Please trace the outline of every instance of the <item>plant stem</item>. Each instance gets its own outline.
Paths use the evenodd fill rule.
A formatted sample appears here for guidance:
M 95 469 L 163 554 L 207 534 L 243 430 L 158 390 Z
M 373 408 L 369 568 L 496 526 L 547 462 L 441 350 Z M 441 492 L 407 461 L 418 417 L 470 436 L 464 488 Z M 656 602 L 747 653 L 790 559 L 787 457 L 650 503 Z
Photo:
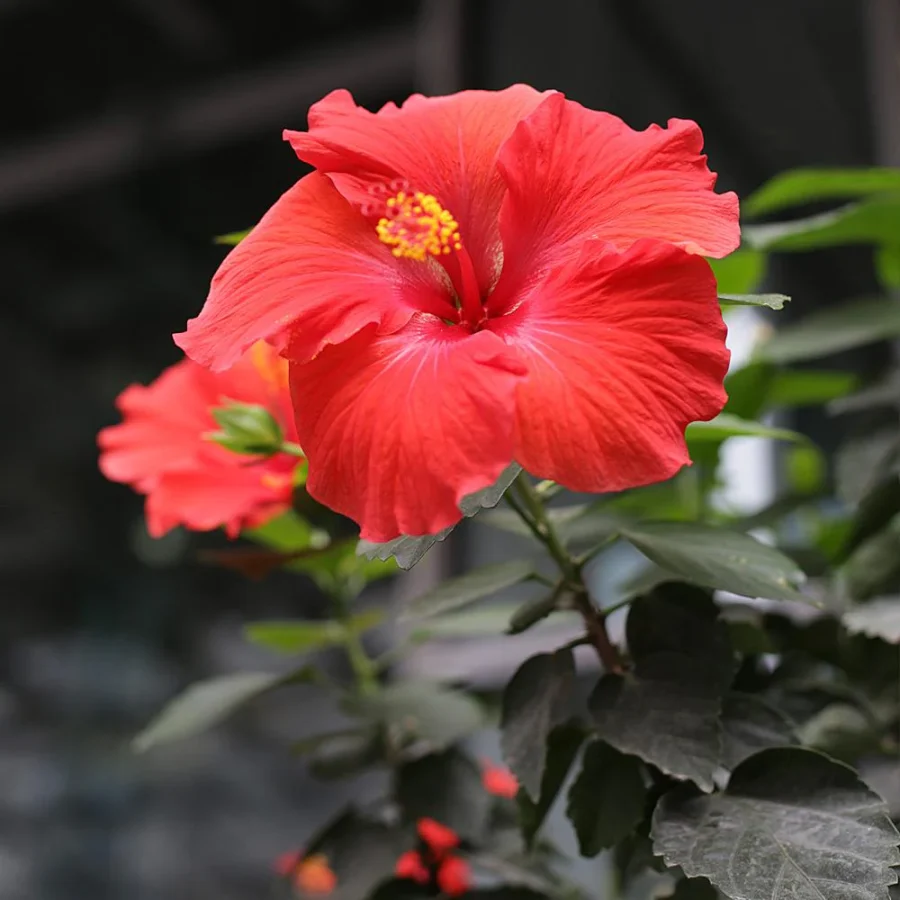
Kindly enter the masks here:
M 537 538 L 545 547 L 560 569 L 563 577 L 574 595 L 575 608 L 580 612 L 585 623 L 587 640 L 593 645 L 606 672 L 619 673 L 623 671 L 622 661 L 617 649 L 611 641 L 606 628 L 605 614 L 594 606 L 589 597 L 582 575 L 581 568 L 567 551 L 546 511 L 543 502 L 526 474 L 522 471 L 513 484 L 522 505 L 510 498 L 510 503 Z
M 378 692 L 380 684 L 378 677 L 378 665 L 367 653 L 358 632 L 352 623 L 352 614 L 350 608 L 350 596 L 346 586 L 338 584 L 331 593 L 331 597 L 336 617 L 342 623 L 344 631 L 344 648 L 354 676 L 356 689 L 359 694 L 369 696 Z

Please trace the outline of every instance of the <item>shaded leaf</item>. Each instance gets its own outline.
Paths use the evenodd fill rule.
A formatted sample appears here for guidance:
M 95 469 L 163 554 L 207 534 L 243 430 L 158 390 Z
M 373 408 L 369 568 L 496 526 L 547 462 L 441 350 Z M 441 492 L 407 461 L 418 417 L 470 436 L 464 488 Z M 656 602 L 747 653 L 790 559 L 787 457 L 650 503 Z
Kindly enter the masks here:
M 719 718 L 723 698 L 733 676 L 734 662 L 723 624 L 716 621 L 717 610 L 707 592 L 670 582 L 633 601 L 626 624 L 627 643 L 634 662 L 633 671 L 624 675 L 606 674 L 600 680 L 589 700 L 589 710 L 599 737 L 623 753 L 637 756 L 674 778 L 694 780 L 702 789 L 713 790 L 713 774 L 721 762 L 722 740 Z
M 505 588 L 518 584 L 531 578 L 535 574 L 534 564 L 530 560 L 522 559 L 490 565 L 475 569 L 461 576 L 443 582 L 429 592 L 410 603 L 401 617 L 403 619 L 433 616 L 459 609 Z
M 900 471 L 900 432 L 895 428 L 888 428 L 871 433 L 860 439 L 846 442 L 837 451 L 835 461 L 835 477 L 838 496 L 849 503 L 857 504 L 887 477 Z
M 885 528 L 862 541 L 852 552 L 838 573 L 839 580 L 845 594 L 856 601 L 863 601 L 885 592 L 900 576 L 900 513 L 891 519 Z
M 548 595 L 529 600 L 522 604 L 515 610 L 510 618 L 506 633 L 512 635 L 520 634 L 544 620 L 555 611 L 561 599 L 566 594 L 561 585 Z
M 855 373 L 833 370 L 791 369 L 774 372 L 765 407 L 790 408 L 800 406 L 817 405 L 830 402 L 844 397 L 857 387 L 859 379 Z
M 673 522 L 627 523 L 620 528 L 621 535 L 657 565 L 691 582 L 749 597 L 812 602 L 793 587 L 805 581 L 805 575 L 790 558 L 747 535 L 699 523 Z
M 890 867 L 900 864 L 898 835 L 879 797 L 865 787 L 852 770 L 816 752 L 797 748 L 768 749 L 752 756 L 736 768 L 725 791 L 707 797 L 687 786 L 664 795 L 654 812 L 652 834 L 655 851 L 663 856 L 668 865 L 679 865 L 687 876 L 704 876 L 734 900 L 888 900 L 887 886 L 898 880 Z
M 371 730 L 355 730 L 357 731 L 336 732 L 330 735 L 321 736 L 316 747 L 310 753 L 307 762 L 309 770 L 315 777 L 324 780 L 332 780 L 355 775 L 376 763 L 382 762 L 384 757 L 384 743 L 377 731 Z
M 818 358 L 900 336 L 900 304 L 892 297 L 868 297 L 833 305 L 804 317 L 798 322 L 785 325 L 774 332 L 757 350 L 757 358 L 783 364 Z
M 780 310 L 784 308 L 785 303 L 790 302 L 791 298 L 786 295 L 778 293 L 752 294 L 726 294 L 720 293 L 718 299 L 724 306 L 744 306 L 763 307 L 775 310 Z
M 880 283 L 884 288 L 892 290 L 900 289 L 900 246 L 894 243 L 877 247 L 874 256 L 874 263 L 877 276 Z
M 635 757 L 622 754 L 603 741 L 593 741 L 584 751 L 581 770 L 569 792 L 566 812 L 576 832 L 581 855 L 591 857 L 612 846 L 631 833 L 643 817 L 647 792 L 642 763 Z
M 551 731 L 568 717 L 575 676 L 574 658 L 571 650 L 566 649 L 550 654 L 540 654 L 530 658 L 521 665 L 505 688 L 502 699 L 501 726 L 501 745 L 505 761 L 529 795 L 535 799 L 538 795 L 545 766 L 547 741 Z
M 765 275 L 766 256 L 763 252 L 743 247 L 721 259 L 709 259 L 708 261 L 715 275 L 719 292 L 735 294 L 750 294 L 757 288 Z
M 554 728 L 547 740 L 546 759 L 537 800 L 532 800 L 524 789 L 520 788 L 517 798 L 523 835 L 527 846 L 531 846 L 565 782 L 570 770 L 587 735 L 585 729 L 580 723 L 572 722 Z
M 706 442 L 717 443 L 732 437 L 757 437 L 785 441 L 800 442 L 808 440 L 805 436 L 788 429 L 772 427 L 759 422 L 749 420 L 727 413 L 723 413 L 709 421 L 691 423 L 686 430 L 686 437 L 690 445 Z
M 245 636 L 251 642 L 278 653 L 293 654 L 344 644 L 347 638 L 347 628 L 358 634 L 366 631 L 380 624 L 384 619 L 384 613 L 378 609 L 352 617 L 346 625 L 338 620 L 302 621 L 263 621 L 250 623 L 244 627 Z
M 455 526 L 451 526 L 434 535 L 412 536 L 402 536 L 386 543 L 378 543 L 361 540 L 358 543 L 357 553 L 371 559 L 386 561 L 393 557 L 402 569 L 408 570 L 418 563 L 435 543 L 445 540 Z M 483 509 L 492 508 L 497 505 L 505 492 L 522 470 L 518 464 L 512 463 L 504 471 L 493 485 L 466 496 L 460 503 L 460 509 L 465 517 L 473 517 Z
M 345 703 L 346 710 L 389 728 L 398 740 L 425 739 L 438 748 L 449 745 L 481 727 L 484 721 L 484 713 L 478 702 L 469 695 L 426 681 L 404 681 L 389 685 L 371 696 L 355 697 Z
M 900 644 L 900 597 L 881 597 L 869 601 L 862 605 L 854 607 L 842 615 L 842 622 L 847 631 L 854 634 L 860 633 L 870 637 L 880 639 L 892 644 Z
M 219 724 L 247 703 L 268 691 L 286 682 L 303 680 L 309 670 L 304 669 L 289 676 L 258 672 L 249 672 L 219 677 L 197 682 L 189 687 L 167 705 L 162 711 L 133 741 L 135 751 L 142 752 L 159 745 L 185 739 L 201 733 Z
M 686 879 L 682 878 L 677 882 L 674 892 L 660 900 L 716 900 L 723 896 L 706 878 L 696 878 Z
M 890 243 L 900 231 L 900 199 L 896 196 L 882 196 L 846 205 L 834 210 L 800 219 L 764 225 L 750 225 L 742 227 L 742 239 L 748 246 L 765 251 L 805 251 L 849 244 L 877 244 Z
M 197 557 L 199 562 L 224 568 L 238 573 L 252 580 L 262 580 L 277 570 L 284 567 L 306 555 L 313 555 L 321 552 L 316 550 L 305 550 L 290 552 L 253 548 L 240 547 L 221 549 L 206 549 L 199 551 Z
M 480 770 L 470 758 L 457 750 L 452 749 L 439 754 L 431 754 L 402 765 L 395 773 L 395 795 L 405 821 L 412 824 L 422 817 L 434 818 L 462 836 L 477 843 L 482 839 L 488 826 L 493 799 L 483 788 Z
M 833 703 L 820 710 L 797 729 L 801 741 L 804 745 L 824 752 L 835 758 L 851 762 L 868 753 L 877 751 L 880 747 L 880 736 L 874 727 L 870 718 L 857 707 L 848 703 Z
M 832 168 L 809 168 L 791 169 L 775 176 L 747 197 L 742 199 L 741 211 L 744 216 L 757 216 L 812 202 L 851 198 L 900 190 L 900 169 L 885 167 L 855 168 L 848 167 Z
M 727 695 L 724 701 L 721 717 L 723 735 L 722 750 L 722 765 L 729 770 L 734 769 L 747 758 L 764 749 L 794 745 L 798 742 L 791 721 L 777 709 L 756 695 L 733 692 Z

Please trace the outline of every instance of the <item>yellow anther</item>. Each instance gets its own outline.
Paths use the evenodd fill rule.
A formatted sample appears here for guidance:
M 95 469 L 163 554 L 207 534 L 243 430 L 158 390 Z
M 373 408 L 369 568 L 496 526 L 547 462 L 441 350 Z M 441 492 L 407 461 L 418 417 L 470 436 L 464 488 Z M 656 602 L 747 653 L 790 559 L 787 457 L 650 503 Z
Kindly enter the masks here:
M 462 249 L 459 226 L 450 212 L 444 209 L 434 196 L 419 192 L 409 193 L 402 191 L 386 201 L 387 215 L 378 221 L 376 228 L 379 239 L 391 247 L 393 256 L 410 258 L 422 261 L 427 255 L 438 256 Z

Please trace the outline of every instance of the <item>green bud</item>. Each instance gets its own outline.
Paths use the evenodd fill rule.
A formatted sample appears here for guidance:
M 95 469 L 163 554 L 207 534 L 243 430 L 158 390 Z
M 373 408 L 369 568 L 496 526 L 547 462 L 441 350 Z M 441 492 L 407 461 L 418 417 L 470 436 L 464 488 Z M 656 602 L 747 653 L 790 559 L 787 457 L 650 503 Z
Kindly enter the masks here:
M 226 400 L 226 405 L 214 408 L 211 413 L 222 431 L 207 433 L 206 438 L 235 453 L 251 455 L 272 455 L 280 450 L 284 439 L 282 429 L 270 412 L 260 405 L 249 404 Z

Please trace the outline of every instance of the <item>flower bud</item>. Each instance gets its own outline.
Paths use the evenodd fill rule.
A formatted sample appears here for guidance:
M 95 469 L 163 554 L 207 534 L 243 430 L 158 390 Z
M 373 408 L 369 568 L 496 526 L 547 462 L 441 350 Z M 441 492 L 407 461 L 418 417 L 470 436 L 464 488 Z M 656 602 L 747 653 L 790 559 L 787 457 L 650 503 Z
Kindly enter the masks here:
M 222 431 L 207 433 L 206 438 L 233 452 L 241 454 L 270 456 L 279 451 L 283 442 L 283 431 L 274 416 L 262 406 L 226 400 L 226 405 L 212 409 L 212 415 Z

